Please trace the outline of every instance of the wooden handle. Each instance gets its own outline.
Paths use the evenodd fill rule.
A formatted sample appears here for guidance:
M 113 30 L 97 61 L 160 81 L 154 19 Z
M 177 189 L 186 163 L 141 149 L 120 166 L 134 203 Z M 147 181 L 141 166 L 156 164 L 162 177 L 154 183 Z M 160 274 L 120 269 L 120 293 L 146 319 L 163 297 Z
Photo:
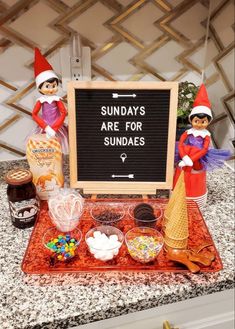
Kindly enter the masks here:
M 215 254 L 212 252 L 208 251 L 204 251 L 203 253 L 202 251 L 202 255 L 210 260 L 211 262 L 215 260 Z
M 214 244 L 210 241 L 204 241 L 202 244 L 196 247 L 192 248 L 192 250 L 196 253 L 198 253 L 205 248 L 206 248 L 213 245 Z
M 178 250 L 174 249 L 172 250 L 167 250 L 167 257 L 168 259 L 173 261 L 178 262 L 185 265 L 192 273 L 196 273 L 200 271 L 200 267 L 197 265 L 191 262 L 188 258 L 187 251 L 185 250 Z
M 188 258 L 190 261 L 199 263 L 205 266 L 210 266 L 212 261 L 208 258 L 205 257 L 205 256 L 189 251 L 188 254 Z

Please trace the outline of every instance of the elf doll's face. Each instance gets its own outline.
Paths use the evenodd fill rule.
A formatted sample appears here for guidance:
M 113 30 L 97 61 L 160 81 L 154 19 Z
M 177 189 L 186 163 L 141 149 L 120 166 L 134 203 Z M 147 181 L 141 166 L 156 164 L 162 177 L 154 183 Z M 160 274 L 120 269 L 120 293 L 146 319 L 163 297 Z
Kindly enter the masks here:
M 57 81 L 49 82 L 50 81 L 45 81 L 42 85 L 39 90 L 42 94 L 47 95 L 55 95 L 58 91 L 58 86 Z
M 198 130 L 202 130 L 207 128 L 209 124 L 209 121 L 207 117 L 201 118 L 201 119 L 196 116 L 192 119 L 191 123 L 193 128 Z

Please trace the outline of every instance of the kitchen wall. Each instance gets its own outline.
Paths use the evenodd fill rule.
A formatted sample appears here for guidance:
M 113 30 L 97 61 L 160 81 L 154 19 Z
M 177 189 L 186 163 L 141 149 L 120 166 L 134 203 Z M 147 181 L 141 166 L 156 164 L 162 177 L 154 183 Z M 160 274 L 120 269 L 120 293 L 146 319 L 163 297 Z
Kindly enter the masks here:
M 208 10 L 208 0 L 89 0 L 84 1 L 74 0 L 0 0 L 0 159 L 10 159 L 23 157 L 25 150 L 24 141 L 34 125 L 31 117 L 31 113 L 37 94 L 34 83 L 33 70 L 34 47 L 38 46 L 47 57 L 57 73 L 61 73 L 59 50 L 68 42 L 70 32 L 75 31 L 79 32 L 85 45 L 90 46 L 92 50 L 92 80 L 135 80 L 142 81 L 189 80 L 197 84 L 201 83 L 201 72 L 203 67 L 204 49 L 204 43 Z M 205 80 L 215 116 L 211 129 L 216 147 L 230 148 L 233 153 L 234 132 L 233 125 L 235 116 L 234 99 L 234 1 L 224 0 L 211 0 L 212 8 L 210 24 L 210 36 L 208 47 Z

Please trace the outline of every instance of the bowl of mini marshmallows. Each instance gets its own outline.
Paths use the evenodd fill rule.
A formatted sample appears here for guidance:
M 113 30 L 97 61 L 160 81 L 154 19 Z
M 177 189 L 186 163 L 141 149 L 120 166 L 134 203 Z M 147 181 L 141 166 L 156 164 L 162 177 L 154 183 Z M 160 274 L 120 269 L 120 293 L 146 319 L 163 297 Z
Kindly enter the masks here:
M 124 236 L 122 232 L 115 227 L 106 225 L 102 226 L 96 227 L 88 231 L 85 238 L 86 243 L 91 254 L 97 259 L 103 261 L 108 261 L 112 259 L 117 256 L 122 245 L 124 241 Z

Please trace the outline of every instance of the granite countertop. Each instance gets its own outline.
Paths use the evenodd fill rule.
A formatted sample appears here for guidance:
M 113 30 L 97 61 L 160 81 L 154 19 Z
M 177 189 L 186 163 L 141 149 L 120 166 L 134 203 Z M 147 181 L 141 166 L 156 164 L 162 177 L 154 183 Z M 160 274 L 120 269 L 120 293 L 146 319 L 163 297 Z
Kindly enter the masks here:
M 13 168 L 27 166 L 26 161 L 12 161 L 10 162 L 0 162 L 0 196 L 1 200 L 0 207 L 1 220 L 0 225 L 1 232 L 0 267 L 0 287 L 1 291 L 0 298 L 1 303 L 0 318 L 1 328 L 58 328 L 62 329 L 68 327 L 117 316 L 187 299 L 233 288 L 233 241 L 234 197 L 232 171 L 226 167 L 208 175 L 208 188 L 209 192 L 207 205 L 204 210 L 204 217 L 222 259 L 224 269 L 218 273 L 202 274 L 165 274 L 157 273 L 153 274 L 139 273 L 104 273 L 53 275 L 26 275 L 21 270 L 21 263 L 32 229 L 22 230 L 13 227 L 10 220 L 6 195 L 6 185 L 3 180 L 4 173 Z

